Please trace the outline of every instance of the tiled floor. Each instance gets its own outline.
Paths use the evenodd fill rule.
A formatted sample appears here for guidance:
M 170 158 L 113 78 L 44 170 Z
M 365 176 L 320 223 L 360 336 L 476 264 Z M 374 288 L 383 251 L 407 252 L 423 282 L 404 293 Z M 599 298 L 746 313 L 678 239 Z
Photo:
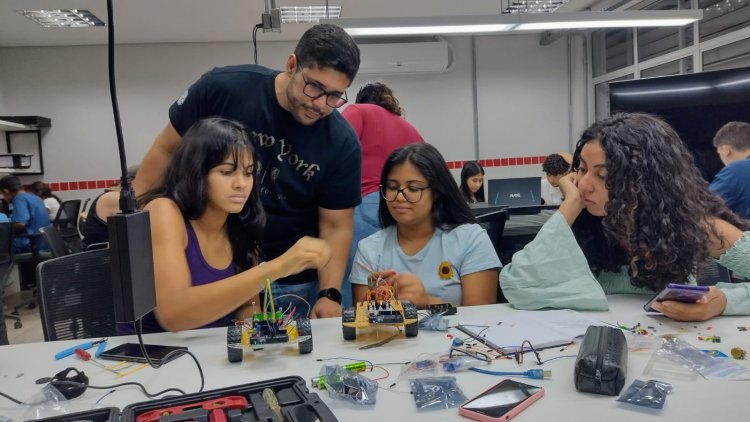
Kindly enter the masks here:
M 5 322 L 8 335 L 9 343 L 14 344 L 40 342 L 44 341 L 41 321 L 38 306 L 32 309 L 24 307 L 19 310 L 22 324 L 22 328 L 18 329 L 14 328 L 14 320 L 6 318 Z M 9 294 L 5 299 L 5 313 L 8 314 L 12 311 L 15 304 L 29 296 L 29 292 Z

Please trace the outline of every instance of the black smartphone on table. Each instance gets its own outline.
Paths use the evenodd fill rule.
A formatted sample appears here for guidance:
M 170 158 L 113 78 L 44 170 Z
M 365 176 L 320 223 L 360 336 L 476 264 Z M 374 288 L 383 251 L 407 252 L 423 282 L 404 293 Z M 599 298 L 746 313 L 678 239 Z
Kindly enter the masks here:
M 141 352 L 141 346 L 137 343 L 125 343 L 105 351 L 100 356 L 101 359 L 147 363 L 146 359 Z M 145 344 L 145 349 L 151 361 L 158 365 L 168 362 L 182 355 L 184 353 L 176 353 L 169 355 L 173 351 L 181 350 L 188 351 L 187 347 Z

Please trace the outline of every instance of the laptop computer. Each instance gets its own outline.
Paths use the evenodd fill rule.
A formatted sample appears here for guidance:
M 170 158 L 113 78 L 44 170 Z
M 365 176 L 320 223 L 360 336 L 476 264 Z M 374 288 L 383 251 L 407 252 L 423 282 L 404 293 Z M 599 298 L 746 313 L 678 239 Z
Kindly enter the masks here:
M 527 177 L 525 178 L 497 179 L 492 179 L 488 181 L 488 205 L 493 206 L 504 206 L 510 208 L 541 206 L 541 177 Z

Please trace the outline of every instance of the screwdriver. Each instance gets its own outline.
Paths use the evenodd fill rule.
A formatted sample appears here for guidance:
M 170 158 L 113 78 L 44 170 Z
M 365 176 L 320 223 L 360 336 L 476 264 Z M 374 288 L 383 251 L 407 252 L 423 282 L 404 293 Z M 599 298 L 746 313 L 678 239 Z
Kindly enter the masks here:
M 79 349 L 75 349 L 74 353 L 81 359 L 96 365 L 106 370 L 114 373 L 119 376 L 121 374 L 117 371 L 106 366 L 92 359 L 91 354 L 86 351 L 82 349 L 78 348 Z

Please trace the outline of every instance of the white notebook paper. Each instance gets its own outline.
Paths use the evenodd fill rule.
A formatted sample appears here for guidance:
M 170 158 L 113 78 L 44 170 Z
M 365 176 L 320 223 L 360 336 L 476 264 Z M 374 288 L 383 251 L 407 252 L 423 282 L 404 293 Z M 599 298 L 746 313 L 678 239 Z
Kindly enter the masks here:
M 585 315 L 572 310 L 549 310 L 547 311 L 530 311 L 509 313 L 492 319 L 460 322 L 456 327 L 472 337 L 505 354 L 512 354 L 520 351 L 522 343 L 527 339 L 536 350 L 569 344 L 577 337 L 583 336 L 590 325 L 606 325 L 602 322 L 590 318 Z M 524 350 L 528 349 L 528 343 Z

